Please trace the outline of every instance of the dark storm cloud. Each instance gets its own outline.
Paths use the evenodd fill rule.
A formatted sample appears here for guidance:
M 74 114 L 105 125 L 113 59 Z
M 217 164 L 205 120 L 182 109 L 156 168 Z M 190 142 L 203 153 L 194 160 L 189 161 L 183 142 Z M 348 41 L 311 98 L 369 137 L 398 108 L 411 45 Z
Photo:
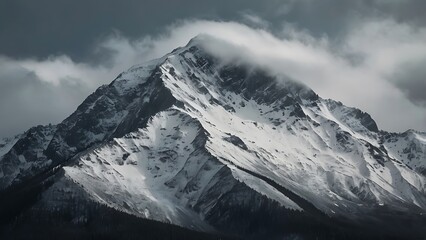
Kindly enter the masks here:
M 426 9 L 426 1 L 422 0 L 394 0 L 388 1 L 382 0 L 380 7 L 381 11 L 391 16 L 395 19 L 400 22 L 407 22 L 414 25 L 423 27 L 426 26 L 426 14 L 424 14 L 424 9 Z
M 422 61 L 414 62 L 405 64 L 393 77 L 394 82 L 406 95 L 412 102 L 420 106 L 426 107 L 426 58 Z
M 161 32 L 163 28 L 178 19 L 199 18 L 203 19 L 231 21 L 241 19 L 241 13 L 247 12 L 252 13 L 271 23 L 271 28 L 278 30 L 284 21 L 294 24 L 298 27 L 309 30 L 314 36 L 326 34 L 330 36 L 340 35 L 353 20 L 368 16 L 383 15 L 392 15 L 399 19 L 425 24 L 426 18 L 421 9 L 426 9 L 425 2 L 421 0 L 407 1 L 361 0 L 357 1 L 349 0 L 325 0 L 321 1 L 305 0 L 289 0 L 285 1 L 277 0 L 262 1 L 254 0 L 220 0 L 210 1 L 188 0 L 126 0 L 122 1 L 112 0 L 97 1 L 93 0 L 40 0 L 36 1 L 26 0 L 2 0 L 0 4 L 0 53 L 13 57 L 24 57 L 33 56 L 41 58 L 54 54 L 65 54 L 78 61 L 102 59 L 91 51 L 95 45 L 114 30 L 118 30 L 126 37 L 133 39 L 149 34 L 155 34 Z

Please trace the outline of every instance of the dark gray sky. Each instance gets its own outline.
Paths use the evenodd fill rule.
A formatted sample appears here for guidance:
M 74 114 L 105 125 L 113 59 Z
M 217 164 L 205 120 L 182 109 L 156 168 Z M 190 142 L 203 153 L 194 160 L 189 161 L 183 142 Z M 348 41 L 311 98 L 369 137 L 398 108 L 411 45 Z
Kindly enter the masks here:
M 164 27 L 179 19 L 189 19 L 194 18 L 215 20 L 236 21 L 241 20 L 241 13 L 252 13 L 270 22 L 275 28 L 279 28 L 285 21 L 306 29 L 315 35 L 328 35 L 334 37 L 347 30 L 347 26 L 358 19 L 364 17 L 390 15 L 398 21 L 403 21 L 422 26 L 426 26 L 425 1 L 421 0 L 408 1 L 402 0 L 384 0 L 380 1 L 366 0 L 329 0 L 315 1 L 304 0 L 294 1 L 272 0 L 268 1 L 248 0 L 209 0 L 205 1 L 195 0 L 104 0 L 100 2 L 96 0 L 40 0 L 36 1 L 26 0 L 0 0 L 0 53 L 14 57 L 46 57 L 53 54 L 66 54 L 76 61 L 91 60 L 94 45 L 115 30 L 119 31 L 126 37 L 133 39 L 149 34 L 161 33 Z
M 369 74 L 370 79 L 384 78 L 400 92 L 381 86 L 387 94 L 402 94 L 411 105 L 410 122 L 401 118 L 387 121 L 392 112 L 399 109 L 392 106 L 371 106 L 364 102 L 357 102 L 358 96 L 351 98 L 341 88 L 328 88 L 334 90 L 319 90 L 325 97 L 336 98 L 371 113 L 385 130 L 403 131 L 406 127 L 426 131 L 426 72 L 424 66 L 426 62 L 426 37 L 426 13 L 426 1 L 420 0 L 274 0 L 267 1 L 243 0 L 159 0 L 151 1 L 121 0 L 72 0 L 0 0 L 0 137 L 20 132 L 35 124 L 57 123 L 73 111 L 84 98 L 99 85 L 110 81 L 119 73 L 132 65 L 167 52 L 168 48 L 177 47 L 186 41 L 185 37 L 197 32 L 200 26 L 209 27 L 208 22 L 224 22 L 224 30 L 231 23 L 242 24 L 257 30 L 261 29 L 284 41 L 288 39 L 316 47 L 315 51 L 325 51 L 331 56 L 338 56 L 353 64 L 353 68 L 359 70 L 359 64 L 364 66 L 356 74 Z M 407 104 L 403 98 L 400 103 L 391 102 L 405 109 Z M 393 56 L 390 49 L 398 49 Z M 393 58 L 401 60 L 388 61 Z M 342 88 L 349 87 L 343 84 Z

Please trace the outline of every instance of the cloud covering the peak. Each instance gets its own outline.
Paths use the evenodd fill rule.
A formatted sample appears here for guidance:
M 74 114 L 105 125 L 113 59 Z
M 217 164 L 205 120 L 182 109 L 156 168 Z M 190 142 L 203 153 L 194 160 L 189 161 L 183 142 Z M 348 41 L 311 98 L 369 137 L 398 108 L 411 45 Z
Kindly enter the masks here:
M 272 30 L 267 21 L 254 14 L 243 13 L 242 21 L 224 21 L 192 19 L 177 21 L 156 34 L 146 35 L 140 38 L 130 39 L 117 32 L 99 40 L 91 50 L 91 54 L 96 57 L 96 61 L 77 62 L 65 54 L 55 55 L 45 58 L 16 58 L 0 56 L 0 110 L 1 116 L 0 137 L 16 133 L 36 124 L 57 123 L 71 113 L 83 99 L 100 85 L 111 82 L 119 73 L 134 65 L 165 55 L 177 47 L 186 45 L 189 40 L 200 34 L 209 35 L 202 41 L 204 47 L 213 54 L 227 62 L 238 62 L 264 68 L 279 78 L 284 77 L 305 83 L 322 97 L 338 100 L 349 106 L 357 107 L 371 114 L 382 130 L 401 131 L 412 128 L 426 132 L 426 74 L 424 66 L 426 62 L 426 29 L 420 26 L 398 22 L 391 18 L 370 18 L 363 21 L 354 21 L 337 40 L 326 35 L 319 37 L 311 32 L 289 23 L 283 23 L 279 29 Z

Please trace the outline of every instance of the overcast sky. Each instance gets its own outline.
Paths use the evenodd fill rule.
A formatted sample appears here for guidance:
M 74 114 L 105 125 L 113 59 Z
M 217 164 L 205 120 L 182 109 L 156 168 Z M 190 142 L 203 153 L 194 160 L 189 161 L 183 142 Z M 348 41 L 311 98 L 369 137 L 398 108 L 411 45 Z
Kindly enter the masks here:
M 305 83 L 325 98 L 332 98 L 370 113 L 381 129 L 400 132 L 410 128 L 426 132 L 426 26 L 426 1 L 420 0 L 287 0 L 256 1 L 252 0 L 216 0 L 212 1 L 186 0 L 125 1 L 109 0 L 98 1 L 92 0 L 0 0 L 0 137 L 19 133 L 36 124 L 58 123 L 74 111 L 84 98 L 102 84 L 109 83 L 121 72 L 133 65 L 159 57 L 177 47 L 184 45 L 193 37 L 202 33 L 214 36 L 217 41 L 212 41 L 208 47 L 225 60 L 238 59 L 247 63 L 262 66 L 278 76 L 285 76 Z

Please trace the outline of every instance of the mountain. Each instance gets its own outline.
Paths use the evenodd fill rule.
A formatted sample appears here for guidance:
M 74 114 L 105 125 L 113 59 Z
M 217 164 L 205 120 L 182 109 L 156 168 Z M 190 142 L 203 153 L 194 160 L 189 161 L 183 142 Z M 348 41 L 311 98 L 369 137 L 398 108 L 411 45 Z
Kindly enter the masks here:
M 67 118 L 58 125 L 37 126 L 13 139 L 3 141 L 0 145 L 0 202 L 4 236 L 10 236 L 29 227 L 35 222 L 44 224 L 42 228 L 58 227 L 65 236 L 77 228 L 86 234 L 91 231 L 87 226 L 96 226 L 104 235 L 109 231 L 124 231 L 127 238 L 135 238 L 134 222 L 143 219 L 170 232 L 176 231 L 175 225 L 188 229 L 187 237 L 207 238 L 196 234 L 204 232 L 218 238 L 224 237 L 249 239 L 268 238 L 378 239 L 426 237 L 426 133 L 410 130 L 403 133 L 391 133 L 380 130 L 369 114 L 330 99 L 323 99 L 305 85 L 288 79 L 279 79 L 260 68 L 234 63 L 225 63 L 205 49 L 205 37 L 196 37 L 187 46 L 179 48 L 161 58 L 129 69 L 118 76 L 113 82 L 96 90 Z M 133 223 L 116 228 L 115 217 Z M 174 239 L 165 233 L 159 239 Z

